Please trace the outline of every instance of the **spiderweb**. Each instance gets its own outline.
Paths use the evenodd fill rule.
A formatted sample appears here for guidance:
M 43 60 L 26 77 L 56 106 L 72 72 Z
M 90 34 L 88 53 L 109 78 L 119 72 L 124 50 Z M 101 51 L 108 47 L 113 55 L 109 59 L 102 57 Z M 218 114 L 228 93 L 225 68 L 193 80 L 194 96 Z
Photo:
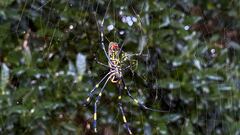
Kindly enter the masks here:
M 124 77 L 132 95 L 151 108 L 169 111 L 165 113 L 154 112 L 141 109 L 123 92 L 123 105 L 129 125 L 134 134 L 235 134 L 239 134 L 239 60 L 239 33 L 238 12 L 240 4 L 236 0 L 216 2 L 215 1 L 201 2 L 189 0 L 181 1 L 121 1 L 65 0 L 10 0 L 0 3 L 0 13 L 1 41 L 0 55 L 1 71 L 0 134 L 9 134 L 13 133 L 30 134 L 38 133 L 49 134 L 93 134 L 92 124 L 93 120 L 93 103 L 86 107 L 82 107 L 82 102 L 100 79 L 110 70 L 96 63 L 96 60 L 107 64 L 107 60 L 101 47 L 100 33 L 101 33 L 99 25 L 104 21 L 104 42 L 106 50 L 110 41 L 119 43 L 131 68 L 124 72 Z M 98 106 L 98 124 L 99 134 L 127 134 L 126 130 L 123 125 L 122 117 L 117 104 L 118 91 L 114 84 L 109 83 Z

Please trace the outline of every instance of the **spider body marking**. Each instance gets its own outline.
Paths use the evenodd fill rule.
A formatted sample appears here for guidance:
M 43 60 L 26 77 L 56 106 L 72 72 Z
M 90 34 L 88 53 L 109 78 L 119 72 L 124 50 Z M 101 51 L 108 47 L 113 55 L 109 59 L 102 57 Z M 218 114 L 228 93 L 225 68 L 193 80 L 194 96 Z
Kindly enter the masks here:
M 110 42 L 109 45 L 108 50 L 108 54 L 110 58 L 110 62 L 109 60 L 108 64 L 110 68 L 110 72 L 114 72 L 112 74 L 111 82 L 114 83 L 120 83 L 120 79 L 122 78 L 121 61 L 120 63 L 119 53 L 120 49 L 117 43 L 115 42 Z

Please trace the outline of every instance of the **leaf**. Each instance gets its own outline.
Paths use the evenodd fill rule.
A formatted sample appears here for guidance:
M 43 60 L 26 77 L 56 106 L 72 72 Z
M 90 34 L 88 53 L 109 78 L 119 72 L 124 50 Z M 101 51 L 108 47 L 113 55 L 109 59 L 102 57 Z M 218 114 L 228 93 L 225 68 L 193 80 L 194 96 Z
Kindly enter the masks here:
M 233 89 L 231 86 L 224 84 L 219 84 L 218 86 L 218 90 L 221 91 L 229 91 Z
M 228 46 L 237 50 L 240 50 L 240 46 L 237 42 L 231 41 L 228 43 Z
M 144 126 L 144 135 L 152 135 L 152 128 L 147 122 Z
M 68 66 L 68 68 L 67 75 L 76 76 L 76 70 L 73 63 L 71 62 L 73 61 L 69 61 Z
M 14 106 L 13 105 L 10 109 L 9 107 L 9 112 L 7 113 L 11 114 L 14 113 L 21 114 L 26 112 L 27 110 L 25 107 L 18 105 Z
M 76 64 L 78 76 L 78 81 L 81 81 L 82 80 L 82 76 L 83 76 L 86 70 L 86 56 L 81 53 L 78 53 L 77 56 L 76 60 Z
M 62 123 L 62 125 L 65 129 L 69 131 L 76 132 L 76 126 L 74 124 L 68 123 Z
M 10 72 L 9 74 L 10 70 L 6 64 L 4 62 L 1 67 L 1 82 L 0 86 L 1 84 L 2 95 L 3 95 L 7 94 L 5 93 L 5 89 L 9 81 Z
M 222 81 L 223 79 L 223 77 L 216 75 L 207 75 L 207 79 L 215 81 Z
M 29 67 L 31 65 L 32 61 L 32 56 L 31 51 L 29 47 L 25 47 L 27 48 L 24 48 L 23 52 L 24 60 L 25 64 Z
M 178 81 L 165 79 L 160 79 L 162 80 L 158 80 L 158 84 L 159 84 L 161 88 L 173 89 L 177 89 L 178 88 L 181 86 L 181 82 Z
M 195 58 L 193 63 L 196 68 L 200 70 L 202 69 L 202 68 L 200 60 L 196 59 Z
M 138 51 L 140 55 L 144 49 L 144 48 L 147 44 L 147 36 L 146 35 L 142 35 L 139 40 Z
M 17 65 L 18 66 L 20 62 L 20 59 L 18 59 L 22 57 L 22 52 L 20 51 L 12 51 L 10 52 L 9 52 L 7 57 L 8 61 L 9 64 L 13 65 Z
M 167 119 L 165 120 L 169 122 L 167 123 L 171 122 L 174 122 L 181 118 L 182 116 L 179 114 L 168 114 L 170 115 L 166 115 L 162 118 Z
M 38 109 L 34 109 L 34 111 L 32 111 L 32 115 L 34 119 L 41 119 L 45 117 L 46 115 L 46 113 L 42 110 Z
M 10 5 L 14 0 L 1 0 L 0 3 L 0 7 L 6 7 Z
M 159 124 L 159 128 L 161 129 L 159 129 L 161 134 L 166 135 L 168 134 L 168 132 L 166 124 L 164 121 L 161 121 Z M 157 129 L 158 129 L 158 128 L 157 127 Z
M 168 16 L 167 16 L 165 17 L 164 18 L 163 23 L 159 25 L 159 28 L 169 26 L 170 24 L 170 20 Z
M 57 102 L 44 102 L 41 104 L 44 109 L 50 110 L 54 110 L 60 107 L 61 107 L 65 106 L 61 103 Z

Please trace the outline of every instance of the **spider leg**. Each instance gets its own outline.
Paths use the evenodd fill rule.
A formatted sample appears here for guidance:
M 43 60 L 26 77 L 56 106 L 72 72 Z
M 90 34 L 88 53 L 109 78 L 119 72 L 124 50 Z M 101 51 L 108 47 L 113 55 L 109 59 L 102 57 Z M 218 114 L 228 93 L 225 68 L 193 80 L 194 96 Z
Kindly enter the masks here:
M 99 61 L 98 62 L 98 58 L 95 56 L 94 60 L 99 64 L 104 66 L 110 68 L 110 66 Z
M 119 51 L 118 52 L 117 56 L 119 56 L 122 51 L 123 46 L 127 43 L 127 40 L 125 39 L 122 44 Z
M 92 95 L 93 97 L 93 93 L 96 89 L 97 91 L 97 89 L 102 82 L 103 82 L 105 78 L 111 74 L 112 72 L 111 71 L 109 72 L 98 82 L 90 92 L 88 95 L 88 96 L 85 102 L 84 103 L 85 107 L 86 106 L 91 102 Z
M 153 109 L 148 107 L 132 96 L 128 87 L 126 86 L 124 81 L 122 77 L 121 81 L 122 79 L 122 83 L 125 90 L 127 90 L 127 93 L 128 95 L 135 103 L 139 105 L 139 107 L 143 108 L 143 109 L 157 112 L 168 112 L 171 110 L 165 110 Z
M 128 66 L 123 68 L 122 71 L 124 71 L 130 68 L 131 66 L 130 65 Z
M 110 79 L 114 74 L 115 73 L 112 73 L 105 82 L 98 95 L 96 98 L 96 100 L 94 104 L 94 116 L 93 114 L 94 119 L 93 124 L 94 131 L 96 134 L 97 130 L 97 105 L 102 95 L 104 89 L 106 85 Z
M 97 23 L 97 26 L 100 31 L 101 45 L 102 50 L 103 48 L 104 53 L 108 60 L 108 62 L 110 62 L 111 64 L 110 58 L 105 48 L 104 41 L 104 26 L 103 28 L 104 20 L 105 18 L 111 2 L 111 0 L 110 0 L 107 6 L 105 14 L 100 24 L 100 28 L 99 29 L 99 24 Z M 97 22 L 97 19 L 96 14 L 95 13 L 95 18 Z
M 98 60 L 95 56 L 94 60 L 99 64 L 108 68 L 114 69 L 108 65 L 103 63 L 99 61 Z
M 103 19 L 100 25 L 100 32 L 101 42 L 101 46 L 103 50 L 106 57 L 107 57 L 108 61 L 108 62 L 112 63 L 111 62 L 110 58 L 106 51 L 104 43 L 104 29 L 103 25 L 104 23 L 104 19 Z
M 118 101 L 119 99 L 118 105 L 122 115 L 123 120 L 125 127 L 128 131 L 129 134 L 132 135 L 132 133 L 127 122 L 124 110 L 122 106 L 122 89 L 119 88 L 120 86 L 118 88 L 119 92 Z
M 111 67 L 101 62 L 97 61 L 97 63 L 108 68 L 112 68 Z

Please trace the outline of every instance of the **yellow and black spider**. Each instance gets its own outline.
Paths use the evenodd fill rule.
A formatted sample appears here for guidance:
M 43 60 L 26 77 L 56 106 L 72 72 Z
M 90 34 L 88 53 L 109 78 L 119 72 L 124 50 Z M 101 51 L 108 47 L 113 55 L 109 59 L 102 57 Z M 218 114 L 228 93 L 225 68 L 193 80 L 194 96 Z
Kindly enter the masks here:
M 133 134 L 129 127 L 127 121 L 124 110 L 122 106 L 122 100 L 121 102 L 122 96 L 122 90 L 126 91 L 128 96 L 130 97 L 132 101 L 139 105 L 139 107 L 144 108 L 142 109 L 148 110 L 162 112 L 168 112 L 154 109 L 147 107 L 132 96 L 129 89 L 125 84 L 122 72 L 130 67 L 131 66 L 123 67 L 122 67 L 124 60 L 125 62 L 124 58 L 120 57 L 121 55 L 123 44 L 120 48 L 119 45 L 115 42 L 110 42 L 108 46 L 108 52 L 106 51 L 104 43 L 104 37 L 103 30 L 104 32 L 103 26 L 104 20 L 103 20 L 100 25 L 101 48 L 102 48 L 106 57 L 108 61 L 108 65 L 97 61 L 97 63 L 109 68 L 110 69 L 108 73 L 100 80 L 90 92 L 86 100 L 85 104 L 89 104 L 90 103 L 93 96 L 93 94 L 99 87 L 101 83 L 105 80 L 106 80 L 102 87 L 101 87 L 100 91 L 97 96 L 94 105 L 94 109 L 93 120 L 94 118 L 93 124 L 94 132 L 97 132 L 97 105 L 102 95 L 106 85 L 109 81 L 109 80 L 113 83 L 117 85 L 123 87 L 118 87 L 119 94 L 118 97 L 119 102 L 118 103 L 119 108 L 121 112 L 123 121 L 126 128 L 129 134 Z

